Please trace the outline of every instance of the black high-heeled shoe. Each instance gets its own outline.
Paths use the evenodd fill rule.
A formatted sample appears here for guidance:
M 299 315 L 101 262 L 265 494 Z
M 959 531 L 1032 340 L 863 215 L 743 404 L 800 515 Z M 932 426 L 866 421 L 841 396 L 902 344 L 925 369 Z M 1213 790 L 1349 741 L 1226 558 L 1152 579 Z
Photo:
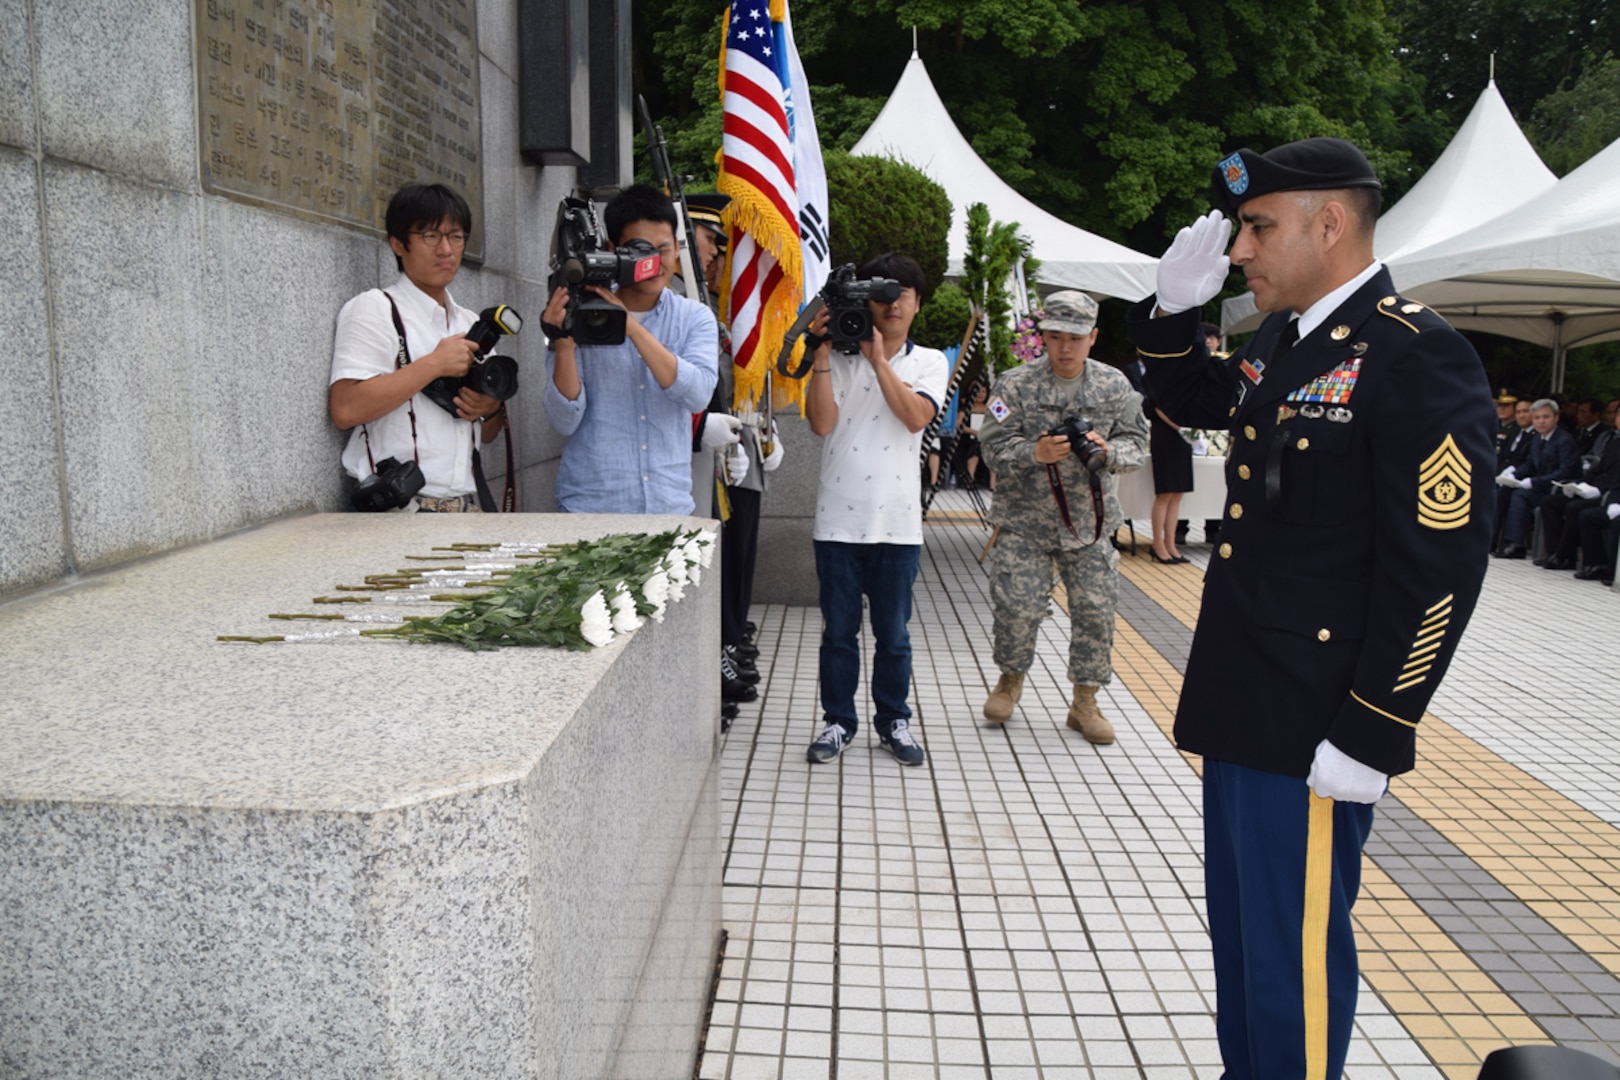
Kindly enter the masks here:
M 1179 560 L 1176 558 L 1169 558 L 1161 557 L 1157 552 L 1150 549 L 1150 554 L 1156 563 L 1168 565 L 1177 563 Z

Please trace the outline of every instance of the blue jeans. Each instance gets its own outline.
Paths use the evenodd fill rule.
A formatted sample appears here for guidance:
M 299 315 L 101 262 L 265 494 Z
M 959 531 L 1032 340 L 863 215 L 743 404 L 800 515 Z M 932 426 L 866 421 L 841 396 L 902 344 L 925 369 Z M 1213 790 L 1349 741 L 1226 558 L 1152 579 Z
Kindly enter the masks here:
M 874 723 L 880 733 L 887 733 L 896 719 L 909 719 L 912 714 L 906 702 L 912 670 L 912 654 L 907 626 L 911 613 L 912 587 L 919 567 L 920 545 L 870 544 L 814 541 L 823 627 L 819 661 L 824 723 L 838 722 L 852 736 L 859 727 L 854 698 L 862 665 L 859 638 L 862 620 L 862 594 L 868 598 L 875 650 L 871 680 L 871 695 L 875 708 Z

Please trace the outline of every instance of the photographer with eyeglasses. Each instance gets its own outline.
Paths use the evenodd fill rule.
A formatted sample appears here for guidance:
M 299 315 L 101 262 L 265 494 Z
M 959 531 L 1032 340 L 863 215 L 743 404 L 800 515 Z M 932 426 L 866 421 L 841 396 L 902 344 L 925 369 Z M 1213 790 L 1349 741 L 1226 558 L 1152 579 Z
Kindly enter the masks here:
M 402 276 L 388 289 L 371 289 L 346 302 L 338 317 L 329 389 L 329 412 L 339 429 L 354 429 L 342 456 L 343 468 L 361 484 L 352 498 L 356 508 L 408 512 L 464 512 L 480 510 L 473 471 L 476 440 L 490 441 L 500 432 L 506 416 L 502 400 L 462 386 L 444 408 L 423 392 L 438 379 L 466 377 L 480 349 L 467 334 L 480 317 L 455 303 L 447 289 L 461 265 L 473 215 L 463 196 L 447 186 L 411 184 L 396 191 L 385 213 L 385 232 Z

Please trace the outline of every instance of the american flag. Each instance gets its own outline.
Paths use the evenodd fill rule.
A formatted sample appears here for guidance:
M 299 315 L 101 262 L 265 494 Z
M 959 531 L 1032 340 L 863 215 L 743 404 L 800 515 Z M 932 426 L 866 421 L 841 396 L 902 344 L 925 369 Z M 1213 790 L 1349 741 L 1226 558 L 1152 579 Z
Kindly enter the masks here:
M 783 339 L 805 299 L 805 258 L 801 246 L 801 205 L 795 161 L 809 156 L 806 146 L 795 147 L 795 128 L 809 120 L 808 93 L 803 101 L 793 101 L 792 76 L 796 64 L 786 0 L 735 0 L 728 11 L 721 60 L 723 130 L 718 189 L 733 198 L 728 210 L 729 244 L 729 284 L 723 302 L 731 324 L 738 402 L 756 401 Z M 818 174 L 821 167 L 819 146 L 815 146 L 813 167 Z M 815 209 L 817 223 L 825 222 L 826 206 Z M 825 250 L 825 227 L 813 240 Z M 812 120 L 803 133 L 814 143 Z

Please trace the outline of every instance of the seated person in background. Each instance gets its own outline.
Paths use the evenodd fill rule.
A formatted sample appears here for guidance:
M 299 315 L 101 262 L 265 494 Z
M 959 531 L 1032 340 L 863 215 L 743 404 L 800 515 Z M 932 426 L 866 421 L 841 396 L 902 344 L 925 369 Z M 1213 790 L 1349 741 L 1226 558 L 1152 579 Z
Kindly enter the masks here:
M 1575 557 L 1579 541 L 1579 517 L 1585 510 L 1600 506 L 1605 494 L 1620 487 L 1620 439 L 1602 438 L 1601 453 L 1579 481 L 1559 486 L 1545 497 L 1537 509 L 1543 531 L 1545 555 L 1536 563 L 1550 570 L 1575 570 Z
M 349 300 L 338 316 L 329 389 L 329 414 L 340 429 L 355 428 L 341 457 L 349 476 L 365 481 L 385 459 L 417 463 L 425 483 L 403 511 L 449 512 L 478 511 L 472 458 L 479 427 L 486 442 L 497 435 L 506 417 L 501 401 L 465 388 L 456 395 L 454 416 L 420 392 L 437 377 L 466 375 L 477 349 L 465 336 L 477 314 L 457 305 L 447 290 L 460 267 L 473 216 L 464 197 L 446 186 L 411 184 L 396 191 L 385 213 L 385 229 L 401 276 L 388 290 L 372 289 Z
M 1529 452 L 1535 430 L 1531 422 L 1531 401 L 1527 399 L 1518 399 L 1513 406 L 1513 421 L 1516 426 L 1515 431 L 1509 434 L 1506 439 L 1497 444 L 1497 467 L 1499 472 L 1510 466 L 1522 465 Z
M 1516 422 L 1515 415 L 1518 398 L 1513 394 L 1505 389 L 1500 391 L 1495 399 L 1498 421 L 1498 430 L 1496 440 L 1496 451 L 1499 461 L 1503 455 L 1506 444 L 1511 441 L 1520 429 L 1520 425 Z
M 691 514 L 694 510 L 691 469 L 692 415 L 706 409 L 716 384 L 719 332 L 715 316 L 706 305 L 677 295 L 666 288 L 676 265 L 675 208 L 669 197 L 646 185 L 634 185 L 616 196 L 606 205 L 602 219 L 611 241 L 617 247 L 633 239 L 647 240 L 660 254 L 660 272 L 656 277 L 612 291 L 602 286 L 586 286 L 599 298 L 627 309 L 627 339 L 619 345 L 579 346 L 561 330 L 570 298 L 566 287 L 557 288 L 542 317 L 551 345 L 546 358 L 547 379 L 542 400 L 551 424 L 565 439 L 556 485 L 556 504 L 562 512 Z
M 1593 398 L 1579 400 L 1576 404 L 1576 442 L 1579 453 L 1583 455 L 1597 453 L 1596 441 L 1604 430 L 1603 415 L 1603 404 L 1600 399 Z
M 1580 461 L 1573 435 L 1558 426 L 1558 405 L 1550 399 L 1539 399 L 1531 406 L 1531 418 L 1534 429 L 1527 456 L 1521 465 L 1507 467 L 1498 475 L 1498 520 L 1503 523 L 1500 544 L 1492 553 L 1495 557 L 1513 559 L 1526 557 L 1531 513 L 1553 490 L 1553 483 L 1579 479 Z
M 1583 567 L 1574 576 L 1581 580 L 1598 580 L 1608 587 L 1614 584 L 1617 547 L 1620 547 L 1620 486 L 1605 492 L 1600 502 L 1581 511 L 1578 520 Z

